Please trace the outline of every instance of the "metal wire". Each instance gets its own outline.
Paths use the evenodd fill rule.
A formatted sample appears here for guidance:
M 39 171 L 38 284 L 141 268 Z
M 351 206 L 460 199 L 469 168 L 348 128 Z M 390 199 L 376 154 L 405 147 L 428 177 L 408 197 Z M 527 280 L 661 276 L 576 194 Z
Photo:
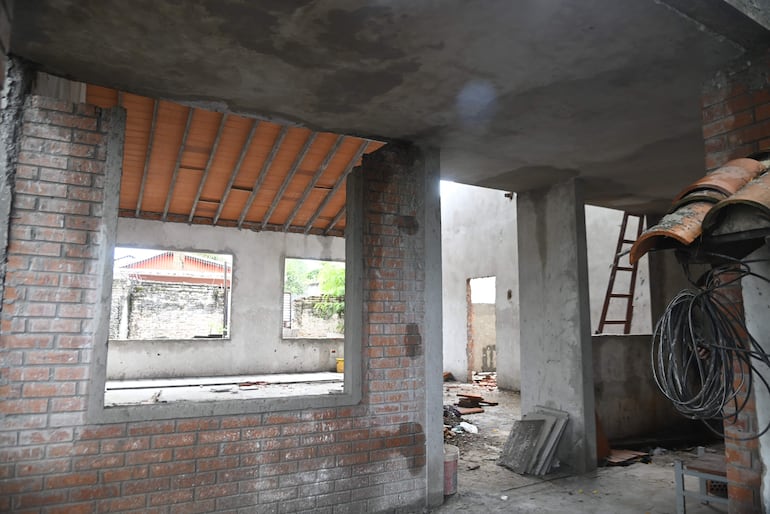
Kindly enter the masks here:
M 745 277 L 752 276 L 770 282 L 767 278 L 752 272 L 750 264 L 758 261 L 739 261 L 719 255 L 725 265 L 713 268 L 690 288 L 682 291 L 670 302 L 654 330 L 651 357 L 654 378 L 660 390 L 673 404 L 678 411 L 689 418 L 702 420 L 710 430 L 721 436 L 736 440 L 747 440 L 757 438 L 770 430 L 770 422 L 757 434 L 742 438 L 727 436 L 707 421 L 718 420 L 729 425 L 737 422 L 739 414 L 746 405 L 756 384 L 755 379 L 770 392 L 770 384 L 755 365 L 761 363 L 770 368 L 770 357 L 746 328 L 742 314 L 724 294 L 724 288 Z

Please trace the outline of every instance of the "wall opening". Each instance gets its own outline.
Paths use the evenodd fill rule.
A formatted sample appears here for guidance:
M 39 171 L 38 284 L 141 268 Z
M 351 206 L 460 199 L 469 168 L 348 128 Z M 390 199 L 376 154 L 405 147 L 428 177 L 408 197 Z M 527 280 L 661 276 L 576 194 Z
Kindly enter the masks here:
M 467 327 L 468 331 L 467 344 L 468 380 L 472 381 L 474 373 L 483 372 L 496 372 L 497 349 L 496 344 L 496 276 L 467 279 L 467 286 L 468 320 Z
M 149 340 L 170 339 L 179 340 L 205 338 L 227 338 L 230 330 L 231 293 L 233 266 L 232 254 L 185 252 L 167 250 L 116 247 L 115 252 L 110 313 L 110 340 Z
M 345 281 L 345 262 L 294 258 L 285 258 L 284 264 L 282 335 L 286 339 L 344 339 Z

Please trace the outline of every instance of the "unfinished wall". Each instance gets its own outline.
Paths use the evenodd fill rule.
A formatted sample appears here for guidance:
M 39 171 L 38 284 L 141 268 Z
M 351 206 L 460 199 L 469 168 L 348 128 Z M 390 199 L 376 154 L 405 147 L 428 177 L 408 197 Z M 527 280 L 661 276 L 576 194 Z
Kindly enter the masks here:
M 502 191 L 446 182 L 442 184 L 442 218 L 444 329 L 444 368 L 460 380 L 467 376 L 467 279 L 496 275 L 496 336 L 498 385 L 505 389 L 520 390 L 518 276 L 516 218 L 516 198 L 508 199 Z M 598 325 L 623 212 L 586 205 L 585 212 L 591 311 L 591 326 L 594 331 Z M 651 333 L 649 283 L 646 257 L 640 263 L 634 305 L 634 318 L 631 333 Z
M 177 418 L 95 423 L 86 408 L 105 365 L 95 359 L 94 323 L 108 307 L 95 296 L 105 268 L 111 266 L 101 245 L 108 220 L 101 215 L 105 203 L 116 209 L 114 193 L 103 198 L 104 164 L 110 118 L 96 108 L 35 97 L 28 100 L 10 229 L 9 264 L 2 317 L 2 402 L 0 406 L 0 458 L 3 480 L 2 511 L 87 513 L 118 511 L 152 513 L 227 512 L 381 512 L 421 507 L 443 478 L 439 470 L 426 474 L 440 457 L 424 439 L 431 426 L 440 451 L 440 388 L 436 408 L 438 426 L 427 413 L 425 390 L 440 386 L 440 300 L 428 302 L 431 267 L 440 272 L 440 259 L 425 248 L 440 225 L 422 202 L 429 179 L 438 182 L 435 173 L 428 177 L 419 153 L 412 149 L 393 152 L 387 148 L 368 158 L 366 173 L 360 172 L 362 214 L 357 223 L 363 245 L 357 247 L 365 278 L 357 284 L 364 296 L 361 362 L 348 364 L 367 376 L 359 405 L 199 417 L 181 415 Z M 434 364 L 437 380 L 426 379 L 426 362 L 435 360 L 438 346 L 438 364 Z
M 688 432 L 695 423 L 697 429 L 701 429 L 700 423 L 685 418 L 676 411 L 669 400 L 660 392 L 653 378 L 650 363 L 651 336 L 647 335 L 594 335 L 592 339 L 593 345 L 593 365 L 595 389 L 595 408 L 603 429 L 609 439 L 614 440 L 659 435 L 670 435 Z
M 729 69 L 722 71 L 704 85 L 702 97 L 706 168 L 710 170 L 718 167 L 731 159 L 745 157 L 753 153 L 770 150 L 770 54 L 766 51 L 760 55 L 750 56 L 736 63 Z M 738 440 L 756 432 L 757 423 L 756 402 L 752 395 L 737 424 L 726 428 L 726 436 L 735 438 L 726 440 L 728 491 L 730 502 L 729 508 L 731 513 L 761 512 L 763 503 L 760 489 L 761 477 L 764 469 L 766 483 L 768 462 L 765 455 L 760 457 L 757 440 Z M 720 290 L 733 300 L 737 310 L 743 312 L 741 287 L 729 287 Z M 746 312 L 751 311 L 754 320 L 758 316 L 767 317 L 767 310 L 760 305 L 746 306 Z M 765 410 L 760 416 L 767 420 L 768 414 Z M 757 300 L 756 296 L 749 295 L 748 299 Z M 770 496 L 765 489 L 765 497 Z
M 339 339 L 282 339 L 284 257 L 345 260 L 344 238 L 270 232 L 256 232 L 229 228 L 121 218 L 118 224 L 117 245 L 233 254 L 233 281 L 231 293 L 231 327 L 229 339 L 126 341 L 111 341 L 108 362 L 108 378 L 119 379 L 154 377 L 206 376 L 287 372 L 332 371 L 335 367 L 335 358 L 343 355 L 343 341 Z
M 515 210 L 517 205 L 501 191 L 447 182 L 442 182 L 441 199 L 443 291 L 444 370 L 450 372 L 459 380 L 466 379 L 468 367 L 467 345 L 468 335 L 468 314 L 467 281 L 471 278 L 496 276 L 496 307 L 495 311 L 498 383 L 501 388 L 516 390 L 520 389 L 518 334 L 518 285 Z

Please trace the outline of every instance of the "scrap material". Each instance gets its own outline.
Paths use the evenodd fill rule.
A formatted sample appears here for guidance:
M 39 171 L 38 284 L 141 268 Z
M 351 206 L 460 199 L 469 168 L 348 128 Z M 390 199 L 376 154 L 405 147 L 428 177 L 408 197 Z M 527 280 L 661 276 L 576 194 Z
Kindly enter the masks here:
M 523 416 L 522 420 L 515 421 L 507 442 L 497 463 L 518 473 L 523 474 L 546 475 L 553 466 L 557 447 L 562 436 L 569 417 L 566 412 L 541 406 L 536 406 L 533 411 Z
M 527 472 L 532 456 L 537 450 L 538 442 L 545 423 L 542 419 L 532 420 L 527 420 L 523 419 L 515 421 L 508 439 L 502 451 L 498 464 L 510 469 L 515 472 L 522 474 Z

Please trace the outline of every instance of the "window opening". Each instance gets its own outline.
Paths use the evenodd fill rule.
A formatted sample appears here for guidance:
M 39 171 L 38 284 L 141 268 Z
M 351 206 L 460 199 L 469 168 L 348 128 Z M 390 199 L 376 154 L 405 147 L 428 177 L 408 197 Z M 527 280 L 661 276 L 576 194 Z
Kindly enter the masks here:
M 345 277 L 345 266 L 344 262 L 309 259 L 285 258 L 283 305 L 283 338 L 288 339 L 344 339 Z

